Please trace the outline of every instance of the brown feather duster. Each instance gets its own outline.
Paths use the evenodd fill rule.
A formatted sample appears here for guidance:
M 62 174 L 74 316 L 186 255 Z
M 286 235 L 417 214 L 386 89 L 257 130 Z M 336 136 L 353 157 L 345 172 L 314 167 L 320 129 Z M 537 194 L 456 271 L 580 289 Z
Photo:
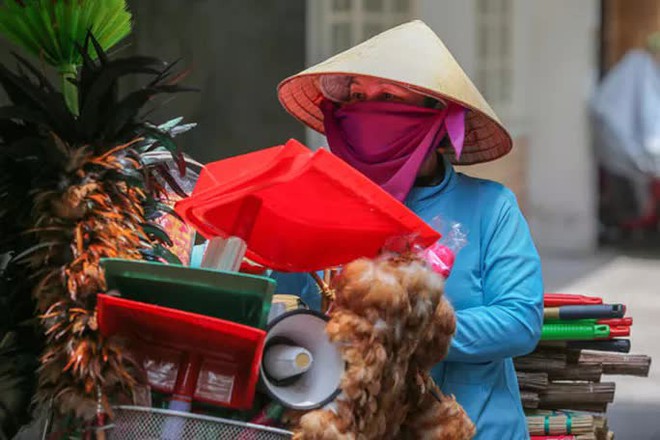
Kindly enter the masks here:
M 330 339 L 337 344 L 347 365 L 341 383 L 341 393 L 331 407 L 309 412 L 300 417 L 295 430 L 294 439 L 353 439 L 358 440 L 403 438 L 418 439 L 470 439 L 474 434 L 474 427 L 463 410 L 452 397 L 442 396 L 429 377 L 429 369 L 445 356 L 455 329 L 455 320 L 452 308 L 443 297 L 444 280 L 419 260 L 413 257 L 390 256 L 375 260 L 361 259 L 347 265 L 336 281 L 335 290 L 336 298 L 327 328 Z

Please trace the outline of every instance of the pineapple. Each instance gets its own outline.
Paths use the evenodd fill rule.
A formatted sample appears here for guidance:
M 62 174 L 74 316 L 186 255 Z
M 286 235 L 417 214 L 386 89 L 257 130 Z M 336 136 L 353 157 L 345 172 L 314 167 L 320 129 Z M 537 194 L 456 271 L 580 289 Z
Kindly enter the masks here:
M 0 276 L 0 304 L 17 310 L 10 322 L 14 329 L 0 328 L 0 365 L 4 356 L 18 351 L 26 356 L 18 389 L 31 393 L 29 350 L 41 350 L 37 375 L 37 401 L 52 404 L 57 413 L 90 421 L 103 412 L 111 414 L 110 402 L 114 399 L 131 399 L 136 386 L 145 380 L 138 365 L 123 348 L 120 341 L 104 338 L 98 331 L 95 313 L 96 294 L 105 290 L 105 281 L 99 266 L 100 258 L 108 257 L 179 262 L 168 249 L 171 240 L 153 220 L 166 213 L 174 215 L 164 202 L 165 192 L 156 176 L 176 187 L 176 183 L 163 164 L 144 162 L 141 155 L 156 148 L 168 148 L 184 173 L 185 163 L 169 132 L 149 123 L 143 115 L 143 108 L 158 95 L 190 90 L 177 84 L 183 75 L 175 73 L 173 67 L 153 58 L 138 56 L 112 60 L 90 32 L 83 45 L 77 48 L 83 64 L 74 78 L 67 78 L 76 91 L 65 96 L 33 65 L 16 54 L 19 69 L 15 72 L 0 64 L 0 83 L 11 103 L 0 110 L 0 254 L 11 253 L 11 259 Z M 118 90 L 119 79 L 136 74 L 149 78 L 145 86 L 120 96 Z M 42 331 L 19 323 L 23 318 L 38 318 Z M 3 335 L 24 335 L 22 343 L 3 339 Z M 4 378 L 0 375 L 0 393 Z

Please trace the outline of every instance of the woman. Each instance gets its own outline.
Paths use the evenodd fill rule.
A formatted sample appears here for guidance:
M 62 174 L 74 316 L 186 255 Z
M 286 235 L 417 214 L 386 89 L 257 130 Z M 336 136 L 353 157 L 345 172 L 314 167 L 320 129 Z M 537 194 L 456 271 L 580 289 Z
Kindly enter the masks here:
M 310 127 L 326 134 L 331 151 L 368 176 L 432 225 L 436 217 L 458 222 L 468 231 L 468 244 L 459 252 L 451 274 L 446 283 L 446 294 L 456 311 L 457 330 L 446 359 L 434 368 L 433 377 L 444 393 L 455 395 L 477 427 L 477 439 L 527 439 L 528 435 L 512 359 L 533 350 L 539 338 L 542 321 L 542 283 L 540 262 L 526 223 L 512 193 L 500 184 L 455 173 L 452 164 L 467 165 L 496 159 L 511 151 L 511 139 L 491 109 L 435 34 L 423 22 L 415 21 L 392 29 L 282 82 L 278 89 L 280 100 L 287 111 Z M 299 293 L 312 306 L 318 305 L 318 294 L 313 282 L 301 276 L 278 274 L 278 291 Z

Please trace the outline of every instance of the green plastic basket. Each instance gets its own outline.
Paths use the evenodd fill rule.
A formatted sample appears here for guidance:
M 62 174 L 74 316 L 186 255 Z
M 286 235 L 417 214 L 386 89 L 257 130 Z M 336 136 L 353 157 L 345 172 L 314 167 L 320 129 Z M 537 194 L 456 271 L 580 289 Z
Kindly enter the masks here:
M 104 268 L 108 290 L 117 290 L 124 298 L 218 318 L 258 328 L 265 329 L 276 282 L 270 278 L 247 274 L 195 268 L 134 260 L 112 259 L 102 259 L 101 263 Z

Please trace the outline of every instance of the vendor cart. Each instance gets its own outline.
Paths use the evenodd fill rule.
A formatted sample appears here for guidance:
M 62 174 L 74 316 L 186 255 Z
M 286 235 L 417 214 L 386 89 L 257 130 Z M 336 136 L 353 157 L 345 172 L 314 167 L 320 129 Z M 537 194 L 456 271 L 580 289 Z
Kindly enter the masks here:
M 169 424 L 178 424 L 179 433 L 176 440 L 218 440 L 231 439 L 254 440 L 277 440 L 290 439 L 293 434 L 288 431 L 265 426 L 208 416 L 154 408 L 131 406 L 123 406 L 115 408 L 115 418 L 112 424 L 108 426 L 108 438 L 112 440 L 129 440 L 138 439 L 151 440 L 170 439 L 166 430 Z

